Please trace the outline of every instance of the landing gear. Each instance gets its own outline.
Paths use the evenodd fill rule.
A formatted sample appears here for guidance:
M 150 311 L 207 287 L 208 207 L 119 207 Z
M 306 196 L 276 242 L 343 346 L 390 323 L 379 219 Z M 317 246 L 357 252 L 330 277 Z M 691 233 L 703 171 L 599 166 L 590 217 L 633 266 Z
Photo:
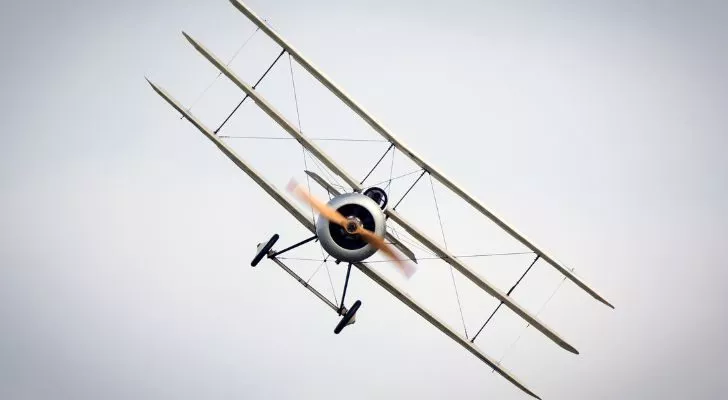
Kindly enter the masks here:
M 350 309 L 346 310 L 344 307 L 344 303 L 351 271 L 352 264 L 350 263 L 348 266 L 347 271 L 346 278 L 342 295 L 340 308 L 339 309 L 339 315 L 344 315 L 335 329 L 333 333 L 338 334 L 342 331 L 344 327 L 355 322 L 355 317 L 356 313 L 361 305 L 361 300 L 356 300 Z
M 334 331 L 335 334 L 339 334 L 346 326 L 354 323 L 356 314 L 361 305 L 361 301 L 357 300 L 348 311 L 344 314 L 342 318 L 335 328 Z
M 269 241 L 264 244 L 262 243 L 258 245 L 257 252 L 254 258 L 251 263 L 251 266 L 254 267 L 268 254 L 271 249 L 275 244 L 279 238 L 279 234 L 274 234 Z
M 265 256 L 270 259 L 298 281 L 302 285 L 338 314 L 342 318 L 334 329 L 334 333 L 338 334 L 347 326 L 355 323 L 356 318 L 356 314 L 361 305 L 361 300 L 356 300 L 349 309 L 344 308 L 344 304 L 350 276 L 352 264 L 350 262 L 347 269 L 346 278 L 340 304 L 334 304 L 306 281 L 283 263 L 277 256 L 317 239 L 317 236 L 313 236 L 279 251 L 271 250 L 279 238 L 279 234 L 274 234 L 267 242 L 258 244 L 255 256 L 251 263 L 252 267 L 256 267 Z M 337 264 L 341 261 L 337 260 Z

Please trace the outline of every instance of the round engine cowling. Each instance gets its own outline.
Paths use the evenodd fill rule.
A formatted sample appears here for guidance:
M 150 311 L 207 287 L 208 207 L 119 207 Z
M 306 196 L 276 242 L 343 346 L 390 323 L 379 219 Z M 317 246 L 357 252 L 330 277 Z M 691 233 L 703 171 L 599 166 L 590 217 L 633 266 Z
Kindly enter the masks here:
M 363 240 L 357 235 L 351 235 L 342 227 L 327 220 L 320 216 L 317 223 L 316 233 L 324 250 L 334 258 L 343 262 L 356 262 L 364 260 L 374 254 L 378 250 Z M 364 228 L 373 232 L 380 237 L 384 235 L 386 220 L 380 206 L 370 198 L 360 193 L 346 193 L 329 200 L 328 205 L 335 209 L 345 217 L 357 220 Z

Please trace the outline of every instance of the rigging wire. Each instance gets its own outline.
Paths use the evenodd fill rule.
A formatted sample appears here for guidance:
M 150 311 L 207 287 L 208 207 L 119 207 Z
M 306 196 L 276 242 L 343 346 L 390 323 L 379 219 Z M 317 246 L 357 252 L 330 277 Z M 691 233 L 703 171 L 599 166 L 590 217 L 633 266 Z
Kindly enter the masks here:
M 385 140 L 373 139 L 358 139 L 346 138 L 324 137 L 319 138 L 309 138 L 309 140 L 316 141 L 324 141 L 347 142 L 372 142 L 381 143 L 386 142 Z M 244 139 L 267 140 L 297 140 L 296 138 L 288 137 L 257 136 L 238 136 L 220 135 L 219 137 L 223 138 L 234 139 Z
M 331 276 L 330 269 L 329 271 L 328 263 L 324 263 L 328 276 L 330 284 L 331 289 L 334 297 L 335 302 L 333 303 L 338 304 L 338 301 L 336 293 Z
M 485 257 L 506 256 L 519 255 L 532 254 L 536 254 L 532 252 L 506 252 L 504 253 L 485 253 L 481 254 L 459 255 L 453 256 L 456 258 L 470 258 Z M 282 257 L 276 257 L 280 259 L 285 259 L 294 261 L 309 261 L 322 262 L 322 259 L 307 258 L 287 257 Z M 373 260 L 367 261 L 366 260 L 367 264 L 388 262 L 395 261 L 408 261 L 408 259 L 399 259 L 397 260 Z M 443 259 L 443 257 L 418 257 L 418 260 L 439 260 Z
M 344 192 L 351 191 L 347 186 L 342 185 L 339 179 L 338 175 L 333 173 L 326 167 L 315 157 L 311 156 L 311 159 L 317 167 L 321 173 L 325 175 L 328 179 L 328 183 Z
M 294 100 L 297 119 L 298 127 L 299 132 L 302 132 L 302 128 L 299 108 L 297 92 L 294 78 L 292 62 L 292 58 L 290 54 L 288 55 L 289 61 L 290 73 Z M 302 155 L 304 166 L 304 170 L 308 170 L 306 155 L 306 149 L 301 142 Z M 314 225 L 314 228 L 316 228 L 316 221 L 314 209 L 311 204 L 310 210 L 311 208 L 312 221 Z M 310 183 L 310 179 L 307 173 L 306 176 L 307 189 L 309 193 L 311 192 Z
M 289 66 L 294 100 L 299 132 L 302 132 L 302 128 L 298 98 L 292 63 L 292 58 L 290 54 L 288 54 L 289 62 Z M 301 143 L 302 156 L 304 165 L 304 170 L 308 172 L 307 155 L 307 151 L 304 145 Z M 325 261 L 324 262 L 331 285 L 332 291 L 334 295 L 335 303 L 338 303 L 329 268 Z M 316 230 L 317 222 L 313 206 L 312 204 L 310 208 L 311 209 L 312 221 L 314 226 L 314 230 Z M 306 174 L 306 179 L 307 189 L 310 194 L 311 191 L 310 178 L 308 174 Z M 318 245 L 323 258 L 325 255 L 322 246 Z
M 325 258 L 323 261 L 322 259 L 320 263 L 318 266 L 308 279 L 306 280 L 306 284 L 309 284 L 310 280 L 316 275 L 321 268 L 326 262 L 327 261 Z M 294 258 L 285 258 L 291 260 L 297 260 Z
M 447 244 L 442 220 L 437 199 L 435 194 L 434 185 L 431 174 L 428 173 L 428 177 L 430 181 L 430 184 L 436 211 L 439 223 L 444 246 L 447 251 Z M 461 301 L 457 287 L 452 265 L 449 265 L 449 269 L 458 305 L 465 334 L 467 340 L 469 337 L 466 325 Z
M 301 143 L 304 161 L 304 167 L 307 172 L 308 170 L 308 166 L 306 160 L 306 155 L 308 155 L 320 171 L 327 176 L 329 183 L 346 191 L 347 189 L 337 182 L 336 176 L 334 175 L 319 162 L 317 158 L 312 156 Z M 291 79 L 293 90 L 299 132 L 302 132 L 300 116 L 300 111 L 292 64 L 292 56 L 288 54 Z M 353 139 L 343 140 L 336 138 L 320 138 L 319 140 L 355 141 Z M 308 174 L 306 174 L 306 179 L 308 190 L 311 193 L 310 184 L 310 178 Z M 283 139 L 292 140 L 296 140 L 298 139 L 285 137 L 279 138 L 271 138 L 269 139 L 279 140 Z M 314 218 L 314 225 L 316 225 L 315 216 L 313 209 L 311 206 L 312 218 Z M 254 137 L 260 139 L 264 138 L 268 139 L 268 137 Z
M 448 248 L 445 236 L 444 229 L 437 199 L 435 194 L 434 185 L 431 174 L 428 173 L 428 177 L 430 181 L 433 198 L 439 223 L 442 237 L 445 248 L 446 249 Z
M 393 171 L 395 156 L 397 149 L 394 145 L 391 146 L 392 150 L 392 153 L 390 169 L 390 175 L 387 184 L 384 189 L 386 190 L 388 197 L 391 193 L 391 186 L 393 174 Z
M 508 355 L 510 351 L 521 338 L 525 332 L 531 325 L 530 323 L 527 323 L 525 327 L 521 331 L 518 336 L 506 349 L 503 354 L 498 361 L 497 364 L 500 365 L 505 357 Z M 538 317 L 561 287 L 566 279 L 566 275 L 563 278 L 549 297 L 539 309 L 536 313 L 534 317 Z M 494 369 L 490 371 L 492 374 L 495 370 Z
M 423 251 L 433 257 L 430 259 L 441 259 L 436 254 L 428 248 L 423 245 L 418 241 L 408 235 L 401 234 L 392 226 L 387 227 L 390 228 L 400 240 Z M 424 258 L 425 260 L 429 258 Z M 418 259 L 424 259 L 420 258 Z
M 294 75 L 291 53 L 288 54 L 289 62 L 289 66 L 294 100 L 299 132 L 302 132 L 302 128 L 298 98 Z M 326 261 L 328 257 L 325 257 L 323 263 L 327 273 L 335 304 L 338 304 L 338 300 L 331 275 L 330 270 Z M 302 155 L 304 166 L 304 170 L 308 172 L 307 155 L 307 151 L 302 142 L 301 144 Z M 313 206 L 311 206 L 312 221 L 314 225 L 314 229 L 316 229 L 317 223 Z M 308 174 L 306 174 L 306 179 L 307 189 L 310 194 L 311 191 L 310 178 Z M 321 245 L 318 245 L 323 258 L 325 256 L 324 251 Z M 313 276 L 309 279 L 313 278 Z
M 524 272 L 511 288 L 510 288 L 506 294 L 506 296 L 510 296 L 515 289 L 522 281 L 535 264 L 540 258 L 540 255 L 537 255 Z M 499 310 L 504 303 L 505 302 L 501 301 L 499 303 L 486 320 L 478 331 L 471 340 L 472 344 L 487 325 L 492 319 Z
M 384 183 L 390 182 L 396 180 L 409 176 L 410 176 L 416 173 L 419 173 L 423 170 L 420 168 L 417 169 L 409 172 L 399 176 L 391 178 L 391 179 L 378 182 L 370 186 L 378 186 Z
M 390 145 L 385 152 L 374 165 L 371 169 L 361 181 L 360 184 L 363 184 L 380 164 L 389 152 L 394 146 L 394 144 L 390 144 Z M 390 174 L 390 178 L 391 180 L 391 176 Z
M 405 233 L 400 234 L 397 229 L 392 226 L 387 226 L 396 235 L 399 240 L 424 252 L 430 255 L 434 259 L 439 259 L 436 254 L 413 238 L 408 235 L 403 234 Z M 421 257 L 417 259 L 422 259 Z
M 190 105 L 186 110 L 189 111 L 198 103 L 214 84 L 222 75 L 222 72 L 218 72 L 216 76 Z M 229 66 L 253 37 L 254 37 L 260 28 L 256 26 L 256 28 L 247 38 L 237 50 L 226 64 L 226 66 Z
M 319 263 L 324 261 L 323 259 L 311 258 L 291 257 L 277 256 L 275 257 L 281 260 L 301 261 L 318 262 L 320 262 Z
M 416 185 L 422 177 L 427 172 L 424 168 L 423 170 L 422 168 L 421 173 L 418 177 L 410 186 L 400 198 L 396 204 L 392 207 L 392 210 L 395 210 L 402 202 L 405 198 Z
M 238 103 L 228 115 L 222 122 L 214 131 L 215 134 L 218 134 L 219 132 L 235 113 L 250 96 L 246 93 L 242 100 Z M 284 48 L 266 70 L 260 77 L 252 87 L 254 91 L 257 87 L 267 75 L 275 65 L 285 52 Z

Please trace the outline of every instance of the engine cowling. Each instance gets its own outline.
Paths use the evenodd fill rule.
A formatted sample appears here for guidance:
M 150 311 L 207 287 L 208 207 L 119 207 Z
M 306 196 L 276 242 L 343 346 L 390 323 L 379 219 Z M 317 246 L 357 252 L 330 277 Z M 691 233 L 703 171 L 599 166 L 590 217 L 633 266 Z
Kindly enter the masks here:
M 378 250 L 363 240 L 357 235 L 350 234 L 342 227 L 319 216 L 317 224 L 316 233 L 322 246 L 327 253 L 337 260 L 344 262 L 356 262 L 364 260 L 374 254 Z M 370 198 L 360 193 L 346 193 L 329 200 L 328 205 L 335 209 L 345 217 L 360 222 L 365 229 L 370 230 L 382 238 L 386 229 L 386 219 L 382 210 L 378 204 Z

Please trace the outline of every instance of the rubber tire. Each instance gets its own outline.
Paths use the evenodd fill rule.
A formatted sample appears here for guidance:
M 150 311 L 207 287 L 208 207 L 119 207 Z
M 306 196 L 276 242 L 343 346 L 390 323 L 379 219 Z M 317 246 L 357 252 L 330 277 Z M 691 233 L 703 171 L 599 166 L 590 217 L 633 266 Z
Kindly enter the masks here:
M 357 300 L 342 318 L 335 328 L 333 332 L 338 335 L 354 316 L 358 310 L 361 305 L 361 301 Z
M 274 234 L 261 250 L 261 251 L 257 253 L 255 257 L 251 263 L 251 267 L 255 267 L 268 253 L 279 238 L 279 234 Z

